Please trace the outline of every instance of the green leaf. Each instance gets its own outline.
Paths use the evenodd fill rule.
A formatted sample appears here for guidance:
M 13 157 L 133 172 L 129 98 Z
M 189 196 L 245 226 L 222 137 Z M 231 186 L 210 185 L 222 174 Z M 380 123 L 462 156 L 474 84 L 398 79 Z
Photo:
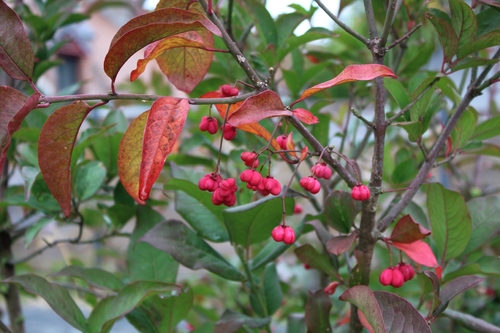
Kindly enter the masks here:
M 30 197 L 31 193 L 31 189 L 37 177 L 40 173 L 40 169 L 38 167 L 24 166 L 21 169 L 21 174 L 24 180 L 25 196 L 25 201 L 28 201 Z
M 467 207 L 470 213 L 472 220 L 472 230 L 471 237 L 463 253 L 464 254 L 468 254 L 485 244 L 499 232 L 500 228 L 500 197 L 496 196 L 491 196 L 489 197 L 482 197 L 471 200 L 467 202 Z
M 449 0 L 449 2 L 451 13 L 451 18 L 453 27 L 459 39 L 459 48 L 471 42 L 476 36 L 477 28 L 477 24 L 476 17 L 473 10 L 468 4 L 461 0 Z
M 93 309 L 89 317 L 89 323 L 90 333 L 108 332 L 111 328 L 116 320 L 130 312 L 143 301 L 147 298 L 153 295 L 160 294 L 170 295 L 174 292 L 178 292 L 179 286 L 167 283 L 148 281 L 137 281 L 125 287 L 115 296 L 111 296 L 103 299 Z
M 475 129 L 474 133 L 471 137 L 471 140 L 478 140 L 480 141 L 489 139 L 494 137 L 500 135 L 500 115 L 489 119 L 478 125 Z
M 277 48 L 281 47 L 285 42 L 286 39 L 292 34 L 295 29 L 301 22 L 308 17 L 302 13 L 296 12 L 292 12 L 294 13 L 283 14 L 279 16 L 276 20 L 276 28 L 278 36 L 277 41 Z
M 305 264 L 309 265 L 312 268 L 318 269 L 326 274 L 334 277 L 336 273 L 331 263 L 330 264 L 330 259 L 328 255 L 319 252 L 309 244 L 306 244 L 296 248 L 294 251 L 299 260 Z
M 431 224 L 432 232 L 438 252 L 444 262 L 456 257 L 464 251 L 471 236 L 472 223 L 471 218 L 463 197 L 459 193 L 445 189 L 441 184 L 437 183 L 428 184 L 427 195 L 427 200 L 428 212 Z
M 96 268 L 86 268 L 78 266 L 72 266 L 72 265 L 64 268 L 58 272 L 50 275 L 53 276 L 63 276 L 76 277 L 81 279 L 93 286 L 99 288 L 114 290 L 119 290 L 123 287 L 123 283 L 113 274 L 104 270 Z
M 456 65 L 452 67 L 452 72 L 456 72 L 467 68 L 472 68 L 476 67 L 485 66 L 498 63 L 500 60 L 498 59 L 491 59 L 483 58 L 468 56 L 463 59 L 456 64 Z
M 250 10 L 248 14 L 252 15 L 256 24 L 257 29 L 261 35 L 263 35 L 267 45 L 272 44 L 276 46 L 278 45 L 278 33 L 273 19 L 263 4 L 258 1 L 254 0 L 245 1 L 245 5 L 247 5 Z
M 464 275 L 450 281 L 445 284 L 441 287 L 439 299 L 441 300 L 441 304 L 433 311 L 432 315 L 436 316 L 445 310 L 451 300 L 452 299 L 459 294 L 473 287 L 483 281 L 485 280 L 482 278 L 470 275 Z
M 469 141 L 473 135 L 474 131 L 476 130 L 477 118 L 477 113 L 469 107 L 461 116 L 451 134 L 452 144 L 453 149 L 455 150 L 463 148 Z
M 3 281 L 3 282 L 19 284 L 26 292 L 37 295 L 43 298 L 56 313 L 73 327 L 83 332 L 88 332 L 88 323 L 80 309 L 68 293 L 67 289 L 57 284 L 48 282 L 47 280 L 39 276 L 32 274 L 27 274 L 25 275 L 19 275 Z
M 201 237 L 214 242 L 225 242 L 230 238 L 224 222 L 222 213 L 224 209 L 222 206 L 217 206 L 212 203 L 212 194 L 208 192 L 199 190 L 198 186 L 187 180 L 172 178 L 165 185 L 165 190 L 176 190 L 175 199 L 175 209 L 197 233 Z
M 223 213 L 224 220 L 228 229 L 230 237 L 232 243 L 239 244 L 246 248 L 251 245 L 269 239 L 272 231 L 280 222 L 282 218 L 282 201 L 281 197 L 274 197 L 270 196 L 248 204 L 226 209 Z M 286 212 L 293 212 L 294 201 L 292 198 L 285 198 Z
M 418 171 L 418 166 L 415 159 L 407 159 L 397 164 L 392 174 L 392 182 L 395 184 L 404 184 L 410 182 L 416 175 Z
M 435 28 L 438 34 L 439 39 L 444 52 L 443 57 L 444 58 L 443 63 L 450 63 L 452 59 L 457 52 L 458 47 L 459 43 L 459 39 L 457 35 L 454 30 L 453 26 L 446 20 L 437 17 L 429 13 L 426 13 L 426 17 L 428 18 Z
M 305 321 L 308 333 L 321 332 L 323 333 L 332 332 L 330 321 L 330 312 L 332 307 L 332 303 L 330 298 L 323 290 L 319 290 L 314 292 L 310 292 L 307 299 L 305 307 Z
M 352 198 L 351 194 L 346 191 L 333 191 L 325 200 L 324 208 L 325 214 L 325 219 L 328 224 L 336 230 L 342 233 L 350 233 L 351 228 L 357 213 L 355 201 Z
M 401 110 L 405 107 L 410 103 L 410 99 L 408 94 L 406 90 L 400 81 L 392 79 L 384 78 L 384 85 L 387 90 L 394 99 L 398 104 Z
M 412 121 L 410 122 L 393 123 L 394 126 L 397 126 L 402 128 L 408 133 L 408 137 L 411 142 L 417 142 L 421 137 L 423 133 L 423 126 L 421 121 Z
M 482 256 L 475 264 L 479 265 L 481 271 L 477 273 L 479 273 L 487 275 L 498 276 L 500 276 L 500 272 L 499 272 L 498 268 L 500 264 L 500 258 L 496 256 Z
M 462 59 L 469 55 L 473 53 L 493 46 L 500 45 L 500 30 L 496 30 L 490 32 L 475 39 L 471 42 L 458 49 L 457 56 L 458 59 Z
M 148 206 L 137 206 L 137 221 L 136 226 L 131 236 L 127 254 L 127 267 L 131 281 L 144 280 L 165 282 L 174 283 L 176 280 L 178 268 L 178 264 L 171 255 L 146 243 L 138 240 L 147 232 L 155 226 L 164 220 L 163 216 L 157 212 L 152 208 Z
M 243 281 L 245 277 L 216 251 L 187 227 L 184 223 L 174 220 L 170 220 L 158 224 L 141 237 L 139 241 L 147 242 L 155 247 L 168 253 L 177 261 L 181 264 L 191 269 L 195 270 L 203 268 L 226 279 L 236 281 Z
M 264 273 L 263 280 L 263 293 L 265 298 L 265 302 L 267 310 L 267 314 L 271 316 L 281 307 L 283 299 L 283 295 L 275 263 L 271 263 L 266 266 Z
M 262 327 L 266 325 L 270 322 L 270 318 L 254 318 L 241 314 L 235 312 L 230 310 L 226 310 L 223 314 L 221 318 L 216 324 L 213 333 L 232 333 L 236 332 L 245 325 L 251 328 L 258 328 Z
M 36 222 L 27 229 L 24 235 L 25 245 L 27 249 L 31 243 L 38 233 L 49 223 L 54 220 L 52 218 L 42 217 Z
M 75 175 L 75 193 L 78 198 L 82 201 L 91 198 L 99 190 L 105 179 L 106 175 L 106 170 L 102 162 L 92 161 L 79 166 Z
M 382 311 L 373 292 L 367 287 L 369 286 L 359 285 L 351 288 L 345 291 L 339 298 L 342 301 L 347 301 L 353 304 L 361 310 L 365 316 L 367 321 L 371 326 L 375 332 L 380 333 L 386 333 Z
M 500 25 L 500 8 L 491 7 L 485 9 L 478 13 L 476 17 L 478 23 L 478 27 L 477 36 L 481 36 L 492 31 L 497 29 Z

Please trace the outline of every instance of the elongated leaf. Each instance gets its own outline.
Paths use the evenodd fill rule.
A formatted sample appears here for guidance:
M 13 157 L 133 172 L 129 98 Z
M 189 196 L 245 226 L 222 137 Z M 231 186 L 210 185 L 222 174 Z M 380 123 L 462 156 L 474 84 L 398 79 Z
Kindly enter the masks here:
M 393 123 L 394 126 L 397 126 L 403 128 L 408 134 L 408 139 L 412 142 L 417 142 L 421 137 L 423 133 L 423 125 L 421 121 L 411 121 L 407 122 Z
M 96 268 L 87 268 L 76 266 L 68 266 L 50 276 L 64 276 L 77 277 L 83 280 L 91 285 L 95 287 L 113 290 L 118 290 L 123 287 L 123 283 L 114 275 L 109 272 Z
M 40 95 L 41 94 L 35 93 L 28 98 L 19 91 L 10 87 L 0 86 L 0 100 L 2 101 L 0 105 L 0 170 L 2 170 L 5 162 L 7 151 L 10 145 L 12 135 L 20 128 L 22 122 L 29 112 L 36 108 Z
M 426 320 L 412 304 L 405 299 L 395 294 L 382 291 L 374 291 L 374 295 L 380 307 L 387 332 L 423 333 L 431 333 L 431 330 Z
M 80 127 L 87 115 L 93 108 L 83 101 L 77 101 L 71 104 L 63 106 L 57 109 L 46 121 L 41 131 L 38 143 L 39 147 L 44 147 L 38 150 L 38 156 L 40 169 L 49 189 L 60 205 L 65 216 L 69 217 L 71 210 L 71 172 L 70 167 L 72 154 L 77 135 Z
M 336 230 L 342 233 L 350 233 L 352 225 L 357 214 L 355 201 L 352 198 L 351 194 L 345 191 L 333 191 L 325 200 L 325 205 L 324 209 L 325 213 L 325 219 L 328 224 Z
M 471 275 L 465 275 L 456 278 L 448 282 L 441 287 L 440 293 L 440 297 L 441 304 L 434 309 L 432 315 L 435 317 L 445 310 L 451 300 L 452 299 L 459 294 L 464 292 L 485 280 L 486 279 Z
M 232 333 L 236 332 L 244 325 L 245 325 L 251 328 L 257 328 L 262 327 L 266 325 L 270 322 L 270 318 L 255 318 L 240 314 L 230 310 L 226 310 L 220 319 L 216 324 L 213 333 Z
M 423 239 L 431 234 L 431 232 L 413 220 L 413 219 L 410 215 L 406 215 L 399 219 L 394 228 L 391 234 L 390 239 L 395 242 L 402 243 L 412 243 L 418 240 Z
M 438 183 L 431 183 L 428 187 L 427 205 L 433 234 L 438 252 L 444 262 L 461 254 L 467 245 L 470 238 L 472 225 L 471 218 L 463 197 L 459 193 L 448 190 Z
M 339 255 L 348 251 L 352 245 L 357 236 L 357 232 L 353 232 L 349 235 L 345 236 L 339 236 L 331 237 L 326 244 L 326 248 L 328 252 L 337 255 Z
M 459 41 L 459 48 L 469 43 L 476 37 L 477 27 L 477 22 L 476 17 L 473 10 L 468 4 L 463 1 L 459 0 L 449 0 L 449 2 L 451 13 L 451 17 L 452 25 L 458 37 Z
M 229 280 L 240 281 L 244 280 L 244 276 L 233 266 L 229 263 L 217 252 L 180 221 L 170 220 L 157 225 L 146 233 L 140 240 L 148 243 L 155 247 L 168 253 L 183 265 L 191 269 L 195 270 L 203 268 L 213 273 Z
M 248 98 L 242 103 L 240 107 L 229 116 L 228 121 L 231 124 L 235 127 L 251 123 L 255 123 L 266 118 L 280 116 L 288 116 L 292 115 L 292 111 L 286 110 L 278 94 L 270 90 L 268 90 Z
M 386 331 L 383 314 L 378 302 L 373 292 L 366 286 L 362 285 L 358 285 L 351 288 L 345 291 L 339 298 L 342 301 L 347 301 L 353 304 L 361 310 L 365 316 L 368 322 L 376 333 L 385 333 Z
M 167 50 L 160 54 L 156 59 L 159 66 L 162 71 L 168 78 L 171 83 L 178 89 L 187 93 L 191 92 L 205 76 L 209 69 L 212 62 L 213 54 L 213 36 L 211 32 L 203 28 L 199 28 L 195 31 L 191 31 L 178 35 L 185 38 L 189 41 L 203 45 L 203 47 L 194 47 L 189 45 L 185 45 L 179 48 Z
M 230 237 L 232 243 L 243 245 L 245 247 L 265 240 L 270 238 L 273 228 L 279 224 L 282 218 L 282 201 L 281 197 L 267 197 L 248 204 L 230 208 L 223 211 L 223 215 Z M 287 198 L 285 202 L 287 212 L 293 212 L 293 199 Z
M 402 83 L 396 80 L 393 80 L 384 78 L 384 85 L 387 90 L 399 105 L 400 109 L 402 109 L 407 106 L 410 102 L 410 99 L 408 94 Z
M 278 41 L 278 32 L 276 28 L 275 23 L 269 12 L 262 3 L 256 0 L 248 0 L 250 1 L 245 1 L 245 5 L 250 9 L 249 14 L 253 16 L 257 28 L 262 35 L 265 39 L 267 44 L 271 44 L 277 47 Z
M 14 10 L 9 7 L 4 1 L 0 1 L 0 67 L 12 78 L 20 80 L 31 80 L 33 72 L 34 60 L 34 52 L 21 20 Z
M 493 46 L 500 45 L 500 30 L 495 30 L 479 37 L 475 39 L 471 42 L 458 49 L 457 56 L 458 59 L 462 59 L 469 55 L 473 53 Z
M 138 59 L 136 69 L 131 72 L 130 77 L 130 81 L 134 81 L 143 73 L 145 69 L 147 64 L 152 60 L 157 58 L 164 52 L 171 49 L 183 47 L 196 48 L 202 49 L 207 47 L 202 42 L 198 42 L 194 40 L 185 37 L 195 34 L 197 33 L 193 32 L 189 32 L 169 37 L 153 43 L 148 46 L 146 50 L 144 59 Z
M 134 200 L 140 204 L 144 205 L 145 201 L 140 198 L 139 193 L 139 183 L 141 160 L 142 155 L 144 131 L 149 111 L 146 111 L 132 121 L 127 130 L 124 134 L 120 142 L 118 153 L 118 159 L 117 163 L 120 180 L 127 192 Z
M 143 15 L 139 16 L 131 20 L 118 31 L 112 40 L 110 48 L 104 60 L 104 69 L 107 75 L 111 78 L 114 92 L 114 82 L 119 70 L 130 57 L 145 46 L 151 43 L 170 36 L 204 27 L 214 34 L 221 36 L 219 29 L 209 20 L 203 15 L 176 8 L 168 8 L 159 10 Z
M 43 217 L 36 222 L 27 229 L 24 236 L 25 248 L 28 248 L 31 243 L 38 233 L 49 223 L 53 221 L 53 220 L 54 219 L 50 218 Z
M 263 286 L 262 290 L 265 297 L 265 303 L 268 315 L 272 315 L 281 307 L 283 299 L 283 295 L 276 266 L 274 263 L 269 263 L 266 267 L 263 278 Z
M 162 97 L 153 103 L 147 119 L 144 134 L 142 153 L 142 157 L 139 175 L 139 198 L 144 201 L 148 198 L 152 187 L 159 175 L 163 167 L 165 160 L 170 153 L 180 134 L 184 126 L 189 108 L 189 102 L 185 99 L 180 99 L 169 97 Z
M 37 295 L 43 298 L 56 313 L 67 322 L 74 327 L 83 332 L 88 332 L 88 323 L 80 309 L 68 293 L 67 289 L 54 283 L 51 283 L 42 277 L 32 274 L 27 274 L 25 275 L 19 275 L 2 281 L 6 283 L 14 283 L 19 285 L 29 293 Z
M 307 98 L 316 93 L 334 86 L 353 81 L 362 81 L 371 80 L 378 77 L 389 77 L 396 78 L 397 76 L 393 73 L 391 69 L 383 65 L 375 64 L 366 64 L 362 65 L 349 65 L 337 76 L 333 79 L 314 86 L 304 91 L 299 99 L 293 102 L 290 106 L 291 106 Z
M 500 115 L 489 119 L 480 124 L 476 127 L 473 136 L 472 134 L 471 140 L 478 140 L 480 141 L 489 139 L 494 137 L 500 135 Z
M 292 110 L 292 114 L 298 119 L 306 124 L 315 124 L 319 122 L 318 118 L 309 111 L 305 109 L 299 108 L 297 108 Z
M 329 315 L 332 307 L 332 303 L 330 297 L 322 290 L 318 290 L 320 291 L 310 292 L 305 306 L 305 321 L 307 329 L 307 333 L 324 332 L 332 332 Z
M 393 242 L 393 246 L 404 252 L 409 258 L 422 265 L 429 267 L 437 267 L 438 265 L 436 258 L 429 245 L 421 240 L 410 243 L 403 243 Z
M 156 294 L 172 294 L 172 292 L 179 292 L 179 286 L 167 283 L 148 281 L 138 281 L 124 287 L 116 296 L 108 297 L 100 301 L 94 308 L 89 317 L 89 333 L 95 333 L 106 332 L 110 330 L 116 320 L 125 315 L 131 311 L 146 298 Z
M 489 197 L 482 197 L 471 200 L 467 202 L 467 207 L 471 215 L 472 221 L 472 230 L 471 237 L 464 251 L 464 254 L 468 254 L 485 244 L 499 232 L 500 228 L 500 197 L 496 196 L 491 196 Z
M 452 72 L 454 72 L 468 68 L 478 67 L 481 66 L 485 66 L 498 63 L 500 60 L 498 59 L 492 59 L 482 58 L 469 56 L 467 57 L 466 57 L 462 60 L 452 67 Z
M 329 259 L 328 255 L 320 253 L 314 248 L 309 244 L 305 244 L 295 249 L 294 251 L 297 256 L 301 262 L 308 265 L 312 268 L 320 270 L 326 274 L 331 276 L 335 276 L 335 271 Z
M 75 195 L 81 200 L 85 200 L 90 198 L 99 190 L 105 179 L 106 175 L 106 169 L 101 161 L 92 161 L 83 165 L 82 165 L 77 169 L 76 174 L 74 178 Z
M 454 56 L 457 52 L 459 41 L 458 37 L 453 27 L 447 20 L 439 18 L 429 13 L 426 13 L 426 17 L 428 18 L 435 28 L 438 34 L 439 39 L 443 50 L 443 63 L 449 63 Z
M 477 114 L 474 110 L 468 109 L 461 116 L 451 134 L 452 145 L 454 149 L 461 149 L 467 144 L 477 128 L 476 126 L 477 120 Z

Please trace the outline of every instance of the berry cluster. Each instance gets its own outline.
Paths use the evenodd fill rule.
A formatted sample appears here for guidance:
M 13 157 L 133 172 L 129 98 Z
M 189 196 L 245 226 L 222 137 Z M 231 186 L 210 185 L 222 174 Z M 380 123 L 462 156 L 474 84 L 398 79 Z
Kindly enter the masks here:
M 221 97 L 231 97 L 236 96 L 239 94 L 239 90 L 238 89 L 227 84 L 224 84 L 221 88 Z
M 410 280 L 415 276 L 415 272 L 412 266 L 401 261 L 396 267 L 390 267 L 382 271 L 379 277 L 380 283 L 385 286 L 389 285 L 389 284 L 396 288 L 402 287 L 404 283 Z
M 273 239 L 277 242 L 282 242 L 288 245 L 289 245 L 293 244 L 296 238 L 294 230 L 290 227 L 286 225 L 279 225 L 273 229 L 272 234 L 271 234 Z
M 301 179 L 299 183 L 305 190 L 311 192 L 312 194 L 316 194 L 320 191 L 321 187 L 321 185 L 317 179 L 313 176 L 309 176 Z
M 329 168 L 325 162 L 320 162 L 322 163 L 316 163 L 311 169 L 312 173 L 318 178 L 322 178 L 327 180 L 330 179 L 333 173 L 331 169 Z
M 237 190 L 236 181 L 232 178 L 230 178 L 223 180 L 219 174 L 214 173 L 210 173 L 201 178 L 198 184 L 199 189 L 205 191 L 212 192 L 212 203 L 215 205 L 221 205 L 232 206 L 236 203 L 236 198 L 235 193 Z
M 281 149 L 286 150 L 287 150 L 287 142 L 288 136 L 285 134 L 281 135 L 276 138 L 276 141 L 281 148 Z
M 244 152 L 241 154 L 241 158 L 245 165 L 252 168 L 256 168 L 259 164 L 258 155 L 254 152 Z
M 218 120 L 210 116 L 204 116 L 204 118 L 203 116 L 199 125 L 199 129 L 202 131 L 206 131 L 212 135 L 217 133 L 218 129 Z
M 359 185 L 354 186 L 351 194 L 353 199 L 359 201 L 365 201 L 369 199 L 371 195 L 370 192 L 369 188 L 366 186 L 361 184 L 357 184 Z

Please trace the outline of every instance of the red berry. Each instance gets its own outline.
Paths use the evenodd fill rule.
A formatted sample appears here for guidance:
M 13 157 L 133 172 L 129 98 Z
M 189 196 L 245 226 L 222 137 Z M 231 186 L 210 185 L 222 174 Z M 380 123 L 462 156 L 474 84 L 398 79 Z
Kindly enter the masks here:
M 285 226 L 281 225 L 279 225 L 272 230 L 272 234 L 271 235 L 275 242 L 282 242 L 284 237 L 285 231 Z
M 400 268 L 396 267 L 393 270 L 393 274 L 392 278 L 391 285 L 396 288 L 400 288 L 404 284 L 405 280 L 403 274 L 399 269 Z
M 392 283 L 393 273 L 393 268 L 391 267 L 382 271 L 379 277 L 379 282 L 384 286 L 386 286 Z
M 221 88 L 221 97 L 231 97 L 236 96 L 239 94 L 239 90 L 238 89 L 227 84 L 224 84 Z
M 288 245 L 290 245 L 294 243 L 296 238 L 294 230 L 290 227 L 288 226 L 284 226 L 285 230 L 284 231 L 283 242 Z
M 335 293 L 336 289 L 339 284 L 339 282 L 337 281 L 333 281 L 326 287 L 324 289 L 325 294 L 329 295 L 333 295 Z
M 286 144 L 288 136 L 285 134 L 284 134 L 277 137 L 276 140 L 279 145 L 283 150 L 287 150 L 287 144 Z
M 296 214 L 301 214 L 303 211 L 303 207 L 299 204 L 295 204 L 293 213 Z
M 236 127 L 233 126 L 227 123 L 222 126 L 222 130 L 224 139 L 229 141 L 235 138 L 236 134 Z
M 317 179 L 312 176 L 307 176 L 309 177 L 305 177 L 300 180 L 300 185 L 306 190 L 314 194 L 316 194 L 320 191 L 321 187 L 321 185 Z
M 330 179 L 332 175 L 332 170 L 325 164 L 327 163 L 321 162 L 323 163 L 318 163 L 313 166 L 311 170 L 314 175 L 319 178 L 328 179 Z
M 270 194 L 275 195 L 275 196 L 280 194 L 281 192 L 281 185 L 278 180 L 271 176 L 267 176 L 266 179 L 265 186 L 265 190 L 269 192 Z
M 199 129 L 202 131 L 206 131 L 213 135 L 213 134 L 217 133 L 218 129 L 218 123 L 217 119 L 208 116 L 203 116 L 199 125 Z
M 364 185 L 360 184 L 353 187 L 352 192 L 351 194 L 353 199 L 359 201 L 365 201 L 369 199 L 370 197 L 370 191 L 368 187 Z
M 256 168 L 259 164 L 259 162 L 257 158 L 258 157 L 256 153 L 254 152 L 244 152 L 241 154 L 241 158 L 244 163 L 246 166 Z
M 233 178 L 229 178 L 224 180 L 220 181 L 219 186 L 213 193 L 212 198 L 212 204 L 217 205 L 225 204 L 226 206 L 230 206 L 234 205 L 236 201 L 236 197 L 234 193 L 237 191 L 236 181 Z
M 262 178 L 261 174 L 255 170 L 247 169 L 240 174 L 240 179 L 244 182 L 251 186 L 256 186 L 261 182 Z
M 220 181 L 221 183 L 221 179 L 220 175 L 214 173 L 210 173 L 201 178 L 198 184 L 198 186 L 201 190 L 205 190 L 210 192 L 214 192 L 219 186 Z
M 304 269 L 308 270 L 311 269 L 311 266 L 307 264 L 304 263 L 303 265 Z
M 398 264 L 397 268 L 400 270 L 404 277 L 404 280 L 405 282 L 410 280 L 414 277 L 415 273 L 415 272 L 414 268 L 410 265 L 403 262 L 402 262 Z

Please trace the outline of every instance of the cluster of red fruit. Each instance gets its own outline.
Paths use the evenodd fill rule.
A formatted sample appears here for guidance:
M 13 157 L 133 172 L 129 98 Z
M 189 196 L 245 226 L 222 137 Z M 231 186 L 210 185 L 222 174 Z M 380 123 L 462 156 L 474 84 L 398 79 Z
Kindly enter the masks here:
M 290 227 L 286 225 L 279 225 L 273 229 L 272 234 L 271 234 L 273 239 L 277 242 L 282 242 L 288 245 L 289 245 L 293 244 L 296 238 L 296 236 L 294 230 Z
M 333 173 L 331 169 L 327 166 L 325 162 L 317 163 L 311 168 L 312 175 L 302 178 L 299 183 L 305 190 L 311 192 L 312 194 L 316 194 L 321 190 L 321 185 L 317 179 L 317 178 L 330 179 Z
M 246 166 L 251 168 L 244 171 L 240 174 L 240 180 L 247 183 L 246 187 L 254 191 L 259 191 L 264 197 L 270 194 L 275 195 L 279 195 L 281 191 L 281 185 L 279 181 L 270 175 L 263 177 L 258 171 L 254 170 L 259 164 L 258 157 L 255 152 L 244 152 L 240 155 L 242 160 Z
M 201 178 L 198 184 L 199 189 L 207 191 L 212 193 L 212 203 L 215 205 L 221 205 L 223 204 L 229 207 L 235 205 L 236 199 L 235 192 L 237 191 L 237 187 L 234 178 L 222 179 L 220 175 L 215 173 L 210 173 Z
M 410 280 L 414 277 L 415 273 L 414 269 L 411 265 L 401 262 L 395 267 L 390 267 L 382 271 L 379 277 L 380 283 L 384 286 L 391 285 L 396 288 L 402 287 L 404 283 Z
M 198 128 L 202 131 L 206 131 L 214 136 L 218 131 L 218 120 L 210 116 L 203 116 Z M 223 135 L 224 139 L 229 141 L 235 138 L 236 134 L 236 127 L 233 126 L 227 123 L 225 123 L 221 128 Z M 221 87 L 221 97 L 232 97 L 238 95 L 239 91 L 238 89 L 226 84 Z

